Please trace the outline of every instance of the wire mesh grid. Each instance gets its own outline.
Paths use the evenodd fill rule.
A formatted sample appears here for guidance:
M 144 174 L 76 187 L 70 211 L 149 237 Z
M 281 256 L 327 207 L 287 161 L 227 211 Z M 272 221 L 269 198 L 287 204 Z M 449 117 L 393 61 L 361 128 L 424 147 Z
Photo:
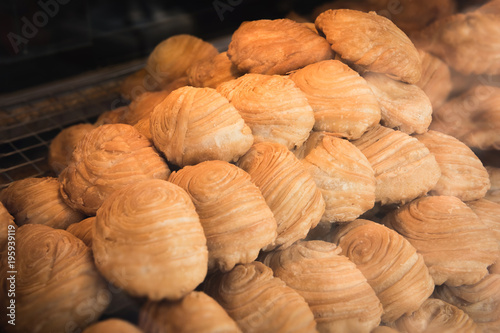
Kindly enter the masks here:
M 96 84 L 77 88 L 69 87 L 70 90 L 60 92 L 56 94 L 50 93 L 41 99 L 17 103 L 1 109 L 3 115 L 9 115 L 2 120 L 8 125 L 0 126 L 0 188 L 6 187 L 11 182 L 29 177 L 48 176 L 55 176 L 47 162 L 48 151 L 52 139 L 63 129 L 79 123 L 94 123 L 100 114 L 111 109 L 120 103 L 125 103 L 119 92 L 119 88 L 124 75 Z

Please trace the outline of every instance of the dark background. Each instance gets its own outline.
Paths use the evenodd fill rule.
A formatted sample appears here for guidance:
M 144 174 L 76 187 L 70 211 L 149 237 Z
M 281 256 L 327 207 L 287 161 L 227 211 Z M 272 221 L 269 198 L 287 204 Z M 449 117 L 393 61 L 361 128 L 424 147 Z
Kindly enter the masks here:
M 218 37 L 230 35 L 243 21 L 266 18 L 272 19 L 285 17 L 292 9 L 301 14 L 306 14 L 323 1 L 221 0 L 197 1 L 121 0 L 104 1 L 90 0 L 0 0 L 0 93 L 8 93 L 79 74 L 91 70 L 136 59 L 147 56 L 158 43 L 174 34 L 187 33 L 209 41 Z

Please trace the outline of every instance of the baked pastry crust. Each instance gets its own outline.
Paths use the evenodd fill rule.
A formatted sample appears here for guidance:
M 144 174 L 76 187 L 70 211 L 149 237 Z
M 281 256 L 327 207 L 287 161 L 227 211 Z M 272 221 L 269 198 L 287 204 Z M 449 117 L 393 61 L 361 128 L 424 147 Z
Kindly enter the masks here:
M 60 191 L 65 202 L 71 207 L 88 215 L 94 215 L 104 200 L 114 191 L 130 184 L 148 179 L 166 179 L 170 173 L 169 168 L 165 161 L 154 148 L 149 140 L 138 132 L 133 126 L 126 124 L 109 124 L 100 126 L 88 133 L 78 144 L 72 156 L 72 160 L 66 169 L 59 175 Z
M 303 153 L 304 157 L 301 161 L 306 169 L 312 176 L 323 196 L 325 203 L 325 211 L 321 219 L 322 222 L 346 222 L 354 220 L 374 206 L 376 185 L 373 170 L 368 160 L 358 148 L 348 141 L 325 132 L 313 132 L 304 147 Z
M 402 236 L 396 232 L 380 224 L 367 220 L 359 219 L 333 230 L 332 240 L 342 249 L 342 254 L 349 258 L 363 274 L 381 302 L 384 309 L 382 317 L 383 322 L 393 322 L 405 314 L 409 315 L 418 309 L 433 292 L 434 288 L 434 282 L 424 262 L 422 255 Z
M 105 201 L 97 213 L 92 233 L 92 248 L 96 265 L 106 279 L 134 296 L 146 296 L 151 300 L 169 299 L 177 300 L 194 290 L 205 278 L 207 271 L 207 260 L 208 256 L 205 236 L 194 206 L 188 194 L 180 187 L 164 180 L 154 179 L 135 183 L 113 192 Z
M 217 90 L 233 104 L 252 131 L 255 143 L 267 141 L 281 143 L 290 149 L 301 146 L 307 138 L 315 123 L 313 111 L 307 100 L 306 96 L 289 77 L 276 75 L 247 74 L 235 80 L 226 82 L 218 86 Z
M 394 203 L 405 203 L 425 194 L 435 186 L 441 175 L 440 169 L 435 158 L 425 146 L 416 139 L 405 133 L 382 126 L 377 126 L 367 132 L 359 139 L 352 142 L 366 157 L 372 166 L 376 180 L 376 201 L 384 205 Z
M 287 19 L 277 19 L 275 20 L 258 20 L 243 22 L 233 34 L 227 53 L 228 57 L 237 67 L 239 71 L 246 73 L 269 74 L 285 74 L 291 71 L 322 60 L 330 59 L 334 56 L 327 41 L 309 28 L 297 22 Z
M 199 88 L 188 86 L 176 90 L 169 94 L 153 111 L 150 118 L 150 130 L 155 146 L 166 155 L 167 160 L 179 166 L 191 165 L 210 160 L 236 161 L 240 157 L 247 152 L 253 143 L 253 138 L 250 127 L 246 125 L 236 108 L 224 97 L 213 88 Z
M 59 192 L 60 185 L 56 177 L 47 177 L 35 178 L 31 177 L 12 182 L 9 186 L 0 191 L 0 200 L 8 211 L 14 216 L 16 224 L 19 226 L 26 224 L 43 224 L 56 229 L 66 229 L 70 224 L 78 222 L 84 219 L 85 215 L 76 211 L 65 202 Z
M 323 215 L 325 208 L 325 203 L 322 195 L 311 175 L 293 153 L 283 145 L 277 143 L 264 142 L 255 144 L 236 164 L 250 175 L 253 183 L 258 187 L 271 210 L 277 223 L 277 237 L 275 241 L 276 248 L 286 248 L 296 241 L 305 238 L 309 231 L 317 225 Z
M 367 13 L 355 10 L 344 9 L 328 10 L 320 14 L 315 21 L 316 28 L 325 35 L 333 50 L 348 62 L 373 72 L 384 73 L 395 79 L 414 84 L 420 80 L 421 74 L 421 61 L 417 50 L 407 35 L 388 19 L 373 12 Z
M 180 186 L 189 194 L 195 206 L 206 236 L 209 255 L 208 262 L 209 270 L 230 271 L 237 263 L 249 263 L 256 259 L 261 249 L 268 250 L 274 247 L 277 225 L 272 212 L 257 186 L 252 183 L 250 175 L 243 170 L 227 162 L 221 161 L 206 161 L 193 166 L 187 166 L 171 174 L 169 181 Z
M 14 218 L 10 214 L 0 200 L 0 260 L 1 258 L 1 253 L 6 247 L 8 240 L 8 234 L 9 226 L 11 225 L 15 227 L 13 228 L 17 228 L 17 227 L 14 222 Z M 2 267 L 2 264 L 0 264 L 0 267 Z M 3 259 L 2 262 L 3 264 Z
M 128 109 L 129 105 L 125 106 L 122 106 L 105 112 L 101 113 L 94 124 L 95 127 L 107 124 L 110 124 L 123 123 L 123 118 Z
M 193 332 L 202 333 L 222 332 L 227 333 L 240 333 L 242 332 L 236 323 L 216 301 L 205 293 L 193 291 L 178 301 L 147 301 L 141 308 L 139 316 L 139 327 L 145 332 L 164 332 L 187 333 Z
M 490 188 L 487 192 L 484 198 L 491 201 L 498 203 L 500 203 L 500 168 L 498 168 L 490 166 L 485 167 L 488 173 L 490 181 Z
M 81 330 L 99 318 L 109 304 L 111 297 L 104 280 L 100 275 L 94 264 L 91 251 L 81 240 L 64 230 L 54 229 L 45 225 L 28 224 L 20 227 L 16 230 L 16 249 L 15 299 L 16 311 L 15 332 L 47 333 L 52 332 L 65 332 L 69 326 L 76 331 Z M 2 306 L 8 306 L 7 289 L 7 277 L 11 276 L 5 269 L 0 273 L 1 281 Z M 3 328 L 11 327 L 5 319 L 2 323 Z
M 92 216 L 85 219 L 79 222 L 70 225 L 66 228 L 66 232 L 67 231 L 75 236 L 81 240 L 90 248 L 92 248 L 92 229 L 95 222 L 96 217 Z
M 375 96 L 380 106 L 381 114 L 381 124 L 387 127 L 400 130 L 405 133 L 409 134 L 426 132 L 432 120 L 432 106 L 429 98 L 424 91 L 416 85 L 406 83 L 394 80 L 383 74 L 375 73 L 366 73 L 364 77 Z
M 73 125 L 64 129 L 56 135 L 50 144 L 48 155 L 48 164 L 57 175 L 69 164 L 73 152 L 79 140 L 89 132 L 96 127 L 95 125 L 86 123 Z
M 205 286 L 205 291 L 214 297 L 237 323 L 244 332 L 267 332 L 271 333 L 278 332 L 316 332 L 316 323 L 312 312 L 305 300 L 294 290 L 286 285 L 281 279 L 274 277 L 271 269 L 260 262 L 255 261 L 251 263 L 238 265 L 228 272 L 223 274 L 219 273 L 209 278 Z
M 459 198 L 463 201 L 468 201 L 480 199 L 485 195 L 490 186 L 489 176 L 481 161 L 470 148 L 456 138 L 430 129 L 427 133 L 415 136 L 420 142 L 424 144 L 435 157 L 438 164 L 441 170 L 441 176 L 437 183 L 429 193 L 433 195 L 442 195 L 455 196 Z
M 449 196 L 430 196 L 417 199 L 387 214 L 382 220 L 384 224 L 404 236 L 417 250 L 422 256 L 436 285 L 445 284 L 451 286 L 457 286 L 465 284 L 474 284 L 481 280 L 488 272 L 487 268 L 496 261 L 499 256 L 499 247 L 498 242 L 488 228 L 470 208 L 457 197 Z
M 140 120 L 145 118 L 149 118 L 155 107 L 159 104 L 169 95 L 170 91 L 158 91 L 156 92 L 146 92 L 144 93 L 136 99 L 132 101 L 127 110 L 123 116 L 123 123 L 132 125 L 136 125 Z
M 369 332 L 379 325 L 382 312 L 382 305 L 364 276 L 349 259 L 341 254 L 342 249 L 331 243 L 320 241 L 299 241 L 286 249 L 279 251 L 270 252 L 263 257 L 263 263 L 272 268 L 275 276 L 281 279 L 290 287 L 296 290 L 308 303 L 316 319 L 318 331 L 323 332 Z
M 480 281 L 472 285 L 465 285 L 454 287 L 444 285 L 436 289 L 434 296 L 463 310 L 478 326 L 484 332 L 496 332 L 500 326 L 500 274 L 488 274 Z
M 107 319 L 93 324 L 85 329 L 82 333 L 109 333 L 113 332 L 122 333 L 142 333 L 142 331 L 134 325 L 122 319 L 114 318 L 110 318 L 112 319 Z
M 187 71 L 187 75 L 189 84 L 196 87 L 206 87 L 215 88 L 221 83 L 235 79 L 243 75 L 231 61 L 227 55 L 227 52 L 223 52 L 211 59 L 205 59 L 197 62 L 190 67 Z
M 464 74 L 488 74 L 493 75 L 500 74 L 500 63 L 498 60 L 498 55 L 500 51 L 500 25 L 497 23 L 500 18 L 500 12 L 496 11 L 489 11 L 486 6 L 482 10 L 480 6 L 477 10 L 465 13 L 460 13 L 441 18 L 421 31 L 413 33 L 410 37 L 418 47 L 442 59 L 457 71 Z
M 445 333 L 462 332 L 478 333 L 482 331 L 473 320 L 464 312 L 455 306 L 445 302 L 439 299 L 429 298 L 423 304 L 420 309 L 410 315 L 404 316 L 395 322 L 392 326 L 400 332 L 441 332 Z
M 356 72 L 338 60 L 326 60 L 309 65 L 290 74 L 290 78 L 306 95 L 308 101 L 314 111 L 315 123 L 313 129 L 317 131 L 325 131 L 338 134 L 348 139 L 357 139 L 369 128 L 379 123 L 381 115 L 379 105 L 376 98 L 364 79 Z
M 437 57 L 425 51 L 418 49 L 418 51 L 422 61 L 422 72 L 421 79 L 415 84 L 423 90 L 428 97 L 431 103 L 433 109 L 436 109 L 445 103 L 452 90 L 453 84 L 452 82 L 450 69 L 447 64 Z
M 219 52 L 213 45 L 194 36 L 186 34 L 180 34 L 169 37 L 157 45 L 148 57 L 146 68 L 149 73 L 164 87 L 175 80 L 186 76 L 188 68 L 199 60 L 206 59 L 210 59 L 216 56 Z

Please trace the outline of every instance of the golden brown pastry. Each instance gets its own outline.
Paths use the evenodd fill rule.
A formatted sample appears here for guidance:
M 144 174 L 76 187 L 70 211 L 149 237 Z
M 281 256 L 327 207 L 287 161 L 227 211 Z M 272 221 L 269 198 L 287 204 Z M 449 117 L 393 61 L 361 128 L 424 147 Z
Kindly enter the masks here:
M 322 195 L 310 173 L 287 147 L 277 143 L 264 142 L 255 144 L 239 161 L 237 165 L 250 174 L 252 181 L 260 190 L 267 204 L 271 209 L 277 224 L 277 237 L 274 244 L 279 248 L 286 248 L 296 241 L 305 238 L 311 228 L 315 227 L 323 215 L 325 208 L 325 203 Z
M 8 306 L 9 300 L 15 300 L 15 331 L 39 333 L 65 332 L 69 329 L 73 331 L 79 331 L 96 320 L 104 311 L 110 302 L 110 295 L 105 282 L 99 274 L 93 262 L 91 250 L 80 240 L 66 231 L 42 225 L 29 224 L 18 228 L 15 235 L 16 240 L 15 281 L 15 295 L 8 295 L 7 291 L 10 287 L 9 280 L 12 276 L 7 270 L 2 270 L 0 283 L 2 287 L 0 293 L 3 306 Z M 1 325 L 5 328 L 12 325 L 7 324 L 7 318 L 3 318 Z
M 81 240 L 90 248 L 92 248 L 92 229 L 95 222 L 96 217 L 92 216 L 85 219 L 79 222 L 70 225 L 66 228 L 66 232 L 67 231 L 75 236 Z
M 260 262 L 254 262 L 246 264 L 240 264 L 227 273 L 220 273 L 210 277 L 205 286 L 205 291 L 214 297 L 241 328 L 243 332 L 273 333 L 278 332 L 316 332 L 316 323 L 312 312 L 305 300 L 294 290 L 286 285 L 281 279 L 274 277 L 271 269 Z
M 107 124 L 98 127 L 87 134 L 78 144 L 72 156 L 72 160 L 66 169 L 59 175 L 60 191 L 66 203 L 71 207 L 88 215 L 94 215 L 102 203 L 112 192 L 129 184 L 149 179 L 166 179 L 171 173 L 165 161 L 154 148 L 149 140 L 138 132 L 135 128 L 127 124 Z
M 494 109 L 489 109 L 477 114 L 473 119 L 473 127 L 470 132 L 465 135 L 462 139 L 468 146 L 478 148 L 484 150 L 500 150 L 500 108 L 497 104 Z
M 419 54 L 422 61 L 422 75 L 419 81 L 414 83 L 424 91 L 429 98 L 433 109 L 436 109 L 445 103 L 452 90 L 453 83 L 451 77 L 450 69 L 446 63 L 445 63 L 439 58 L 425 51 L 418 49 Z
M 135 183 L 114 192 L 107 198 L 97 213 L 92 235 L 92 248 L 96 265 L 106 279 L 134 296 L 146 296 L 152 300 L 168 299 L 173 300 L 179 299 L 195 289 L 205 278 L 207 271 L 207 241 L 194 206 L 188 194 L 180 187 L 164 180 L 152 179 Z
M 382 322 L 393 322 L 405 314 L 410 314 L 418 309 L 422 304 L 432 293 L 434 289 L 434 282 L 424 262 L 423 258 L 407 240 L 396 232 L 380 224 L 366 220 L 359 219 L 341 226 L 333 231 L 332 239 L 342 250 L 342 254 L 349 258 L 363 274 L 381 302 L 384 310 L 382 317 Z
M 93 324 L 85 329 L 82 333 L 114 333 L 112 332 L 119 333 L 142 333 L 142 331 L 134 325 L 122 319 L 114 318 L 110 318 L 112 319 L 107 319 Z
M 393 23 L 388 19 L 373 12 L 367 13 L 355 10 L 341 9 L 337 10 L 328 10 L 320 14 L 315 21 L 316 26 L 325 36 L 334 51 L 347 61 L 372 72 L 384 73 L 395 79 L 413 84 L 419 81 L 421 76 L 421 61 L 417 50 L 408 37 Z
M 9 229 L 12 233 L 17 227 L 14 222 L 14 218 L 13 218 L 4 206 L 0 200 L 0 259 L 1 257 L 1 252 L 5 249 L 7 244 L 9 240 Z M 0 266 L 1 268 L 1 263 Z
M 81 123 L 66 128 L 59 132 L 50 143 L 48 155 L 48 164 L 55 173 L 58 174 L 69 164 L 73 152 L 79 140 L 86 134 L 96 127 L 94 125 L 86 123 Z
M 134 128 L 138 131 L 144 136 L 152 143 L 153 143 L 153 140 L 150 128 L 150 117 L 146 117 L 141 119 L 134 125 Z
M 341 254 L 341 249 L 334 244 L 322 241 L 300 241 L 282 251 L 269 252 L 263 259 L 264 264 L 272 268 L 275 276 L 281 279 L 290 287 L 298 292 L 308 303 L 315 317 L 319 332 L 369 332 L 379 325 L 382 312 L 382 305 L 364 276 L 349 259 Z
M 171 332 L 180 333 L 210 333 L 214 332 L 235 333 L 241 333 L 240 329 L 236 323 L 216 301 L 204 293 L 194 291 L 177 301 L 148 301 L 141 307 L 139 318 L 139 327 L 146 333 L 152 332 L 159 333 L 167 333 Z
M 435 158 L 424 145 L 414 138 L 405 133 L 382 126 L 378 126 L 363 135 L 360 139 L 352 142 L 365 155 L 373 168 L 376 180 L 376 201 L 384 205 L 392 203 L 405 203 L 425 194 L 435 186 L 441 175 L 440 169 Z
M 119 89 L 121 96 L 128 100 L 133 100 L 138 97 L 142 94 L 148 90 L 145 87 L 145 83 L 149 77 L 148 71 L 144 68 L 142 68 L 126 76 L 121 83 Z M 151 91 L 156 89 L 152 88 Z
M 463 310 L 478 326 L 484 332 L 498 332 L 500 325 L 500 274 L 488 274 L 480 281 L 472 285 L 467 285 L 452 287 L 444 285 L 436 289 L 434 296 Z
M 332 132 L 340 135 L 349 139 L 357 139 L 369 128 L 380 122 L 380 109 L 377 100 L 364 79 L 356 72 L 338 60 L 325 60 L 305 67 L 294 72 L 289 76 L 306 95 L 307 99 L 313 110 L 315 119 L 314 130 Z
M 169 94 L 171 92 L 165 91 L 159 91 L 155 92 L 146 92 L 133 101 L 131 103 L 126 111 L 123 116 L 123 122 L 131 125 L 135 125 L 142 119 L 147 118 L 149 119 L 150 115 L 156 106 L 162 102 Z
M 394 80 L 384 74 L 374 73 L 366 73 L 364 77 L 375 96 L 380 106 L 381 114 L 381 123 L 387 127 L 397 129 L 408 134 L 426 132 L 432 120 L 432 107 L 431 102 L 425 92 L 416 85 L 406 83 Z
M 375 200 L 375 193 L 376 187 L 374 173 L 369 162 L 359 149 L 347 140 L 336 137 L 325 132 L 313 132 L 305 146 L 303 159 L 301 160 L 307 171 L 309 171 L 321 192 L 325 202 L 325 211 L 321 219 L 322 222 L 343 222 L 352 221 L 373 207 Z
M 193 166 L 187 166 L 182 169 L 171 174 L 169 181 L 180 186 L 189 194 L 195 206 L 206 236 L 209 255 L 208 262 L 209 270 L 218 269 L 224 271 L 230 270 L 238 263 L 248 263 L 256 259 L 261 249 L 271 249 L 274 245 L 277 225 L 273 215 L 259 189 L 251 181 L 250 175 L 241 169 L 227 162 L 221 161 L 207 161 Z
M 213 45 L 194 36 L 185 34 L 180 34 L 169 37 L 157 45 L 148 57 L 146 69 L 153 76 L 155 80 L 159 81 L 161 86 L 165 86 L 179 78 L 186 76 L 187 71 L 189 67 L 198 61 L 204 59 L 210 59 L 216 56 L 219 52 Z
M 489 166 L 485 167 L 488 173 L 490 181 L 490 188 L 487 192 L 484 198 L 491 201 L 498 203 L 500 203 L 500 168 Z
M 246 74 L 240 78 L 220 84 L 216 89 L 233 104 L 252 131 L 256 143 L 266 141 L 281 143 L 290 149 L 301 146 L 308 136 L 314 125 L 314 114 L 305 94 L 297 87 L 291 79 L 285 76 L 254 74 Z
M 128 106 L 122 106 L 105 112 L 100 115 L 99 116 L 94 124 L 95 127 L 107 124 L 110 124 L 123 123 L 123 118 L 128 109 Z
M 436 21 L 424 29 L 411 35 L 412 39 L 418 47 L 440 58 L 456 70 L 464 74 L 500 74 L 500 63 L 498 60 L 498 54 L 500 51 L 500 13 L 483 11 L 479 9 L 471 12 L 454 14 L 440 19 Z
M 324 38 L 300 23 L 287 19 L 278 19 L 274 20 L 256 20 L 243 22 L 233 34 L 227 53 L 229 58 L 236 66 L 238 70 L 244 73 L 271 74 L 284 74 L 322 60 L 331 59 L 333 54 L 329 44 Z
M 399 333 L 396 329 L 386 326 L 379 326 L 375 328 L 369 333 Z
M 478 333 L 482 331 L 471 318 L 464 312 L 455 306 L 438 299 L 428 298 L 419 309 L 411 315 L 404 316 L 394 323 L 394 327 L 401 332 L 416 333 L 428 332 L 429 333 L 455 333 L 459 332 L 468 333 Z
M 456 138 L 430 129 L 427 133 L 415 136 L 420 142 L 424 144 L 435 157 L 438 164 L 441 170 L 441 176 L 434 188 L 429 193 L 433 195 L 444 195 L 455 196 L 459 198 L 463 201 L 468 201 L 480 199 L 485 195 L 490 186 L 489 176 L 481 161 L 470 148 Z
M 242 74 L 231 61 L 228 57 L 227 52 L 223 52 L 211 59 L 206 59 L 199 61 L 191 66 L 187 71 L 187 75 L 189 84 L 196 87 L 206 87 L 215 88 L 221 83 L 235 79 L 242 75 Z
M 198 88 L 187 86 L 176 90 L 169 94 L 152 112 L 150 120 L 150 129 L 155 146 L 166 155 L 167 160 L 179 166 L 191 165 L 209 160 L 235 161 L 247 151 L 253 143 L 251 129 L 247 126 L 235 107 L 224 97 L 213 88 Z
M 487 267 L 494 263 L 499 254 L 498 242 L 488 228 L 468 206 L 455 196 L 431 196 L 417 199 L 387 214 L 382 221 L 387 226 L 404 236 L 417 250 L 422 256 L 436 285 L 446 284 L 450 286 L 455 286 L 478 283 L 488 272 Z
M 12 182 L 9 186 L 0 191 L 0 200 L 8 211 L 14 216 L 16 224 L 19 226 L 26 224 L 42 224 L 59 229 L 65 229 L 71 224 L 82 220 L 86 217 L 81 213 L 68 206 L 59 193 L 59 183 L 56 177 L 43 177 L 41 178 L 26 178 Z
M 482 199 L 467 202 L 467 204 L 474 212 L 479 218 L 489 229 L 491 233 L 496 239 L 500 247 L 500 204 L 483 198 Z
M 386 17 L 396 24 L 399 28 L 407 34 L 411 32 L 420 30 L 428 25 L 437 19 L 450 15 L 455 11 L 456 3 L 452 0 L 422 0 L 418 1 L 408 0 L 399 0 L 396 2 L 389 0 L 361 0 L 356 1 L 348 0 L 339 0 L 324 3 L 316 8 L 313 13 L 313 17 L 317 17 L 320 13 L 329 9 L 338 9 L 345 8 L 363 11 L 365 12 L 374 11 L 378 14 Z

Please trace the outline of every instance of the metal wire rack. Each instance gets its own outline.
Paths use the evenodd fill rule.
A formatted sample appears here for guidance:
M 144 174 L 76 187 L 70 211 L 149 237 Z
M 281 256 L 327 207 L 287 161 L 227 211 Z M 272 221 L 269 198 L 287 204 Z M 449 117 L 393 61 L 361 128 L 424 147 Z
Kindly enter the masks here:
M 0 188 L 6 187 L 11 182 L 29 177 L 48 176 L 55 176 L 47 162 L 48 151 L 51 141 L 62 129 L 78 123 L 94 123 L 100 114 L 111 109 L 128 103 L 120 94 L 119 89 L 123 78 L 145 65 L 143 60 L 130 63 L 94 72 L 64 81 L 0 98 Z

